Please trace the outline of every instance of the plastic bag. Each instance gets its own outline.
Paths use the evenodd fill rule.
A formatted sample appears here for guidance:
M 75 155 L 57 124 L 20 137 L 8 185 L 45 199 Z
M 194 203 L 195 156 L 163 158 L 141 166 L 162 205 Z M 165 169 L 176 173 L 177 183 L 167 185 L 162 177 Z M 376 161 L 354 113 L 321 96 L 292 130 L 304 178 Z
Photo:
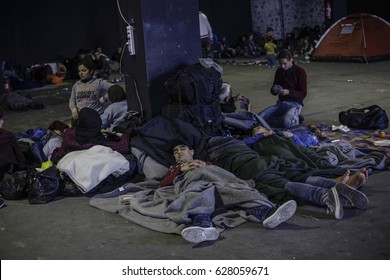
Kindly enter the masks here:
M 53 166 L 41 172 L 37 172 L 34 177 L 33 182 L 28 187 L 28 200 L 30 204 L 44 204 L 54 200 L 54 199 L 60 195 L 61 188 L 62 188 L 61 184 L 63 183 L 58 170 L 55 166 Z
M 26 198 L 27 196 L 28 185 L 31 184 L 32 179 L 33 169 L 22 165 L 15 164 L 11 164 L 9 170 L 5 173 L 3 178 L 0 183 L 0 193 L 4 199 L 11 200 L 16 200 Z

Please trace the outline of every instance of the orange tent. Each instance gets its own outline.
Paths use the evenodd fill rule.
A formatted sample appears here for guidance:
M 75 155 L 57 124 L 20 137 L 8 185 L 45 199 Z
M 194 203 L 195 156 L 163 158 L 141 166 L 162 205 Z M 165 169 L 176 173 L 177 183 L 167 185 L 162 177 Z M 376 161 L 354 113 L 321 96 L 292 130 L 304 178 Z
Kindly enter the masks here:
M 362 13 L 355 14 L 342 18 L 333 24 L 323 35 L 317 43 L 313 54 L 312 59 L 318 61 L 356 61 L 369 62 L 379 60 L 390 59 L 390 26 L 388 22 L 377 16 L 369 14 Z

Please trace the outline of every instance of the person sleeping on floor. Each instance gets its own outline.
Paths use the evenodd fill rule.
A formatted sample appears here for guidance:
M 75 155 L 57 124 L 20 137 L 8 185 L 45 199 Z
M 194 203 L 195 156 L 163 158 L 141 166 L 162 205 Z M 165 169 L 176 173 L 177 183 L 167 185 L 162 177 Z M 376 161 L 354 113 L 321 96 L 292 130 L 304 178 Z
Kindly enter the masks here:
M 273 133 L 266 133 L 259 141 L 252 143 L 250 148 L 244 141 L 230 137 L 215 137 L 209 140 L 207 152 L 210 161 L 215 164 L 231 172 L 243 180 L 254 179 L 257 189 L 269 197 L 272 201 L 281 202 L 293 198 L 316 205 L 327 207 L 335 216 L 339 220 L 343 218 L 344 207 L 352 207 L 360 209 L 366 209 L 369 203 L 367 197 L 357 189 L 368 180 L 368 174 L 366 169 L 361 169 L 351 177 L 348 169 L 331 165 L 325 158 L 316 154 L 314 150 L 298 145 L 289 139 Z

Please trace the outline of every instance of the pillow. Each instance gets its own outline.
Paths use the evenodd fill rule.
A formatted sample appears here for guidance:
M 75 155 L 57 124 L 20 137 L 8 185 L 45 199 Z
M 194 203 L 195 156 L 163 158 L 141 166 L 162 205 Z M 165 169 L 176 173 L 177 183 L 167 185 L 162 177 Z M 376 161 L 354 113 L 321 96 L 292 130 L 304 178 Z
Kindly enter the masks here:
M 137 157 L 139 164 L 139 173 L 144 174 L 145 178 L 147 179 L 154 180 L 161 180 L 165 175 L 168 171 L 167 167 L 159 163 L 139 149 L 132 147 L 131 149 L 131 153 Z

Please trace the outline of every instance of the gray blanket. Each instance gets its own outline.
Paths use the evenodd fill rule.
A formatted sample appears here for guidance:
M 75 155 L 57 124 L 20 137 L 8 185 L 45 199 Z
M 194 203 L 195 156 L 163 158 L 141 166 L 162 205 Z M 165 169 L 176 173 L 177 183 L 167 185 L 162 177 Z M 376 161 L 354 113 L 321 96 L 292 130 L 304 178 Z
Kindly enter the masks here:
M 337 142 L 331 143 L 323 143 L 319 146 L 311 148 L 314 150 L 320 155 L 326 158 L 332 165 L 336 166 L 340 166 L 344 168 L 349 169 L 352 171 L 356 171 L 361 168 L 371 168 L 377 170 L 384 170 L 386 167 L 386 156 L 384 153 L 376 152 L 364 153 L 356 149 L 349 143 L 343 140 Z
M 90 205 L 106 211 L 116 212 L 125 218 L 145 227 L 162 232 L 180 234 L 185 227 L 191 224 L 190 216 L 201 213 L 211 213 L 214 225 L 221 231 L 227 228 L 238 226 L 246 221 L 261 222 L 255 217 L 247 214 L 245 209 L 264 205 L 270 207 L 275 206 L 267 198 L 254 189 L 245 181 L 239 179 L 229 172 L 214 165 L 208 165 L 182 174 L 175 178 L 174 185 L 158 188 L 159 181 L 148 181 L 135 184 L 129 183 L 109 193 L 97 195 L 90 200 Z M 120 205 L 118 197 L 128 195 L 130 205 Z

